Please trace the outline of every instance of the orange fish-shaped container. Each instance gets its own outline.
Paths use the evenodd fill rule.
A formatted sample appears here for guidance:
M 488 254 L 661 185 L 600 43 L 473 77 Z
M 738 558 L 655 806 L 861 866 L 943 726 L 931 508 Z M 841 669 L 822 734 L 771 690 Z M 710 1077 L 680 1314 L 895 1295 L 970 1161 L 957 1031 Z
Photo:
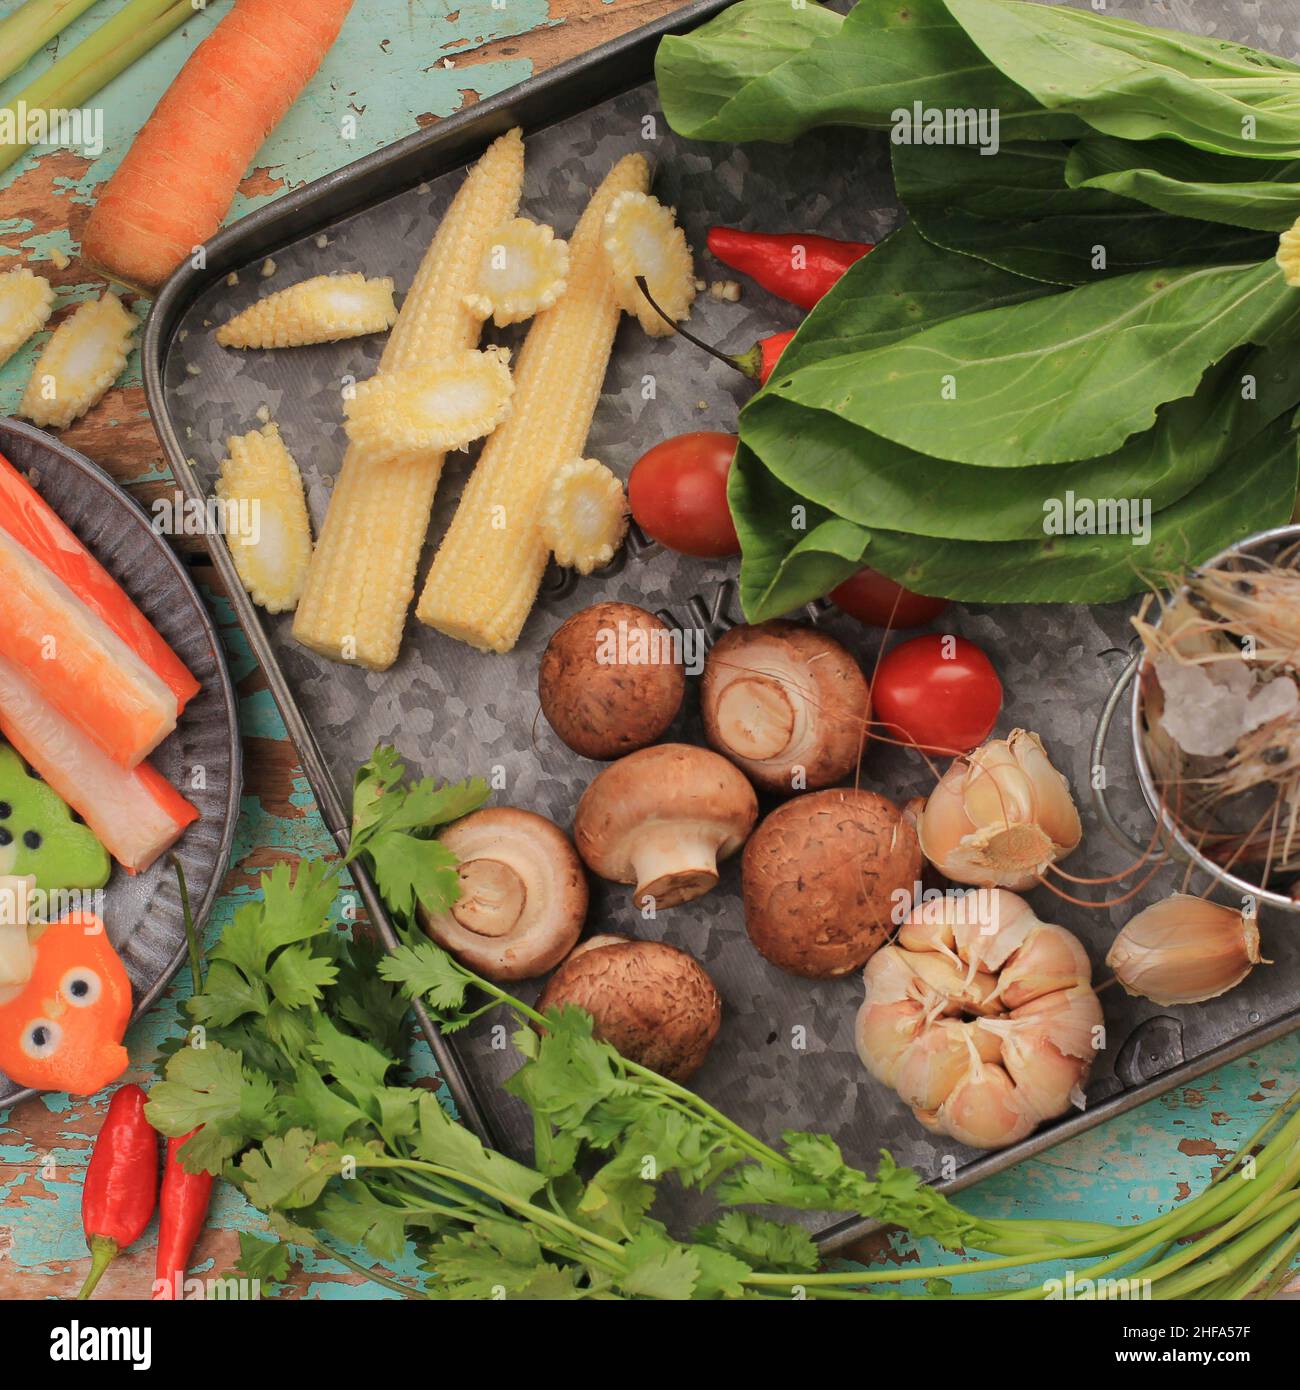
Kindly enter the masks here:
M 93 1094 L 122 1073 L 129 1059 L 121 1042 L 132 1013 L 131 981 L 99 918 L 91 913 L 74 913 L 46 927 L 34 944 L 35 964 L 27 983 L 0 996 L 0 1072 L 23 1086 L 81 1094 Z

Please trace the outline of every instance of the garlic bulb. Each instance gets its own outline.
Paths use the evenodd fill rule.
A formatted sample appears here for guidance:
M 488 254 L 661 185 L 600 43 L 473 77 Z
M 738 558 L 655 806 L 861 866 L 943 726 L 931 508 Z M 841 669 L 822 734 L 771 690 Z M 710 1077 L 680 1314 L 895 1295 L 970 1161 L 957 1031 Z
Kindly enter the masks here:
M 1164 1006 L 1197 1003 L 1219 996 L 1242 982 L 1261 960 L 1259 934 L 1255 920 L 1236 909 L 1185 894 L 1176 894 L 1137 913 L 1121 930 L 1107 954 L 1106 963 L 1127 992 Z
M 1006 740 L 991 740 L 966 757 L 953 762 L 929 798 L 919 819 L 918 834 L 926 859 L 949 878 L 962 883 L 1018 889 L 1030 888 L 1051 863 L 1069 854 L 1082 838 L 1082 827 L 1066 780 L 1051 764 L 1037 735 L 1017 728 Z
M 856 1043 L 863 1064 L 873 1077 L 894 1089 L 926 1128 L 977 1148 L 999 1148 L 1018 1141 L 1043 1122 L 1083 1103 L 1083 1086 L 1103 1038 L 1101 1005 L 1090 985 L 1091 965 L 1079 941 L 1062 928 L 1039 920 L 1028 903 L 1007 890 L 993 888 L 926 900 L 901 926 L 896 941 L 875 953 L 864 970 L 865 998 L 857 1018 Z

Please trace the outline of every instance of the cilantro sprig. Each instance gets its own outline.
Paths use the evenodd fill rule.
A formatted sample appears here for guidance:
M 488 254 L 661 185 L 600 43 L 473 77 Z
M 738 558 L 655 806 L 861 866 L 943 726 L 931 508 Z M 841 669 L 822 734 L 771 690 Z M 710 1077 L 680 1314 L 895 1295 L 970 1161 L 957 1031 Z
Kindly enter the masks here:
M 380 748 L 356 776 L 350 852 L 336 864 L 278 865 L 262 877 L 260 897 L 241 908 L 214 949 L 200 990 L 186 1004 L 192 1027 L 151 1093 L 147 1113 L 155 1127 L 176 1137 L 201 1126 L 180 1153 L 187 1168 L 221 1173 L 264 1213 L 282 1243 L 314 1249 L 405 1297 L 571 1299 L 890 1298 L 898 1281 L 917 1279 L 930 1297 L 953 1297 L 946 1275 L 1008 1268 L 1063 1256 L 1107 1256 L 1097 1268 L 1112 1269 L 1134 1250 L 1172 1250 L 1180 1231 L 1204 1231 L 1233 1194 L 1222 1184 L 1145 1227 L 1112 1228 L 1088 1223 L 987 1221 L 972 1218 L 885 1155 L 874 1178 L 852 1167 L 828 1136 L 789 1132 L 772 1148 L 686 1088 L 634 1063 L 594 1036 L 590 1015 L 571 1007 L 541 1015 L 505 989 L 465 968 L 417 929 L 416 912 L 449 909 L 457 894 L 456 860 L 436 837 L 437 829 L 482 804 L 488 788 L 477 779 L 451 785 L 409 781 L 393 749 Z M 410 999 L 421 998 L 445 1028 L 459 1027 L 492 1008 L 511 1011 L 521 1066 L 506 1084 L 533 1116 L 534 1150 L 530 1165 L 491 1150 L 448 1114 L 429 1090 L 404 1084 L 399 1074 Z M 827 1271 L 803 1227 L 740 1207 L 846 1212 L 900 1224 L 949 1248 L 976 1247 L 996 1257 L 955 1267 Z M 404 940 L 388 955 L 361 935 L 349 941 L 330 919 L 342 872 L 363 857 Z M 1257 1199 L 1273 1221 L 1295 1201 L 1299 1112 L 1254 1156 Z M 713 1196 L 723 1211 L 682 1240 L 652 1214 L 666 1181 Z M 284 1247 L 241 1240 L 241 1269 L 273 1283 L 289 1276 Z M 413 1246 L 429 1279 L 419 1287 L 383 1267 Z

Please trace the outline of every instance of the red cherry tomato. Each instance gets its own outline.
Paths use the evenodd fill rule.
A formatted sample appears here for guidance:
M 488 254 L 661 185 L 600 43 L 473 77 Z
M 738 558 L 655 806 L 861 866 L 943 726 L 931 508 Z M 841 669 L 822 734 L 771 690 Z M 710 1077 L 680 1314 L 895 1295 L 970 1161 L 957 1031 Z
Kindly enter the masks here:
M 740 545 L 726 498 L 727 478 L 737 444 L 736 436 L 720 432 L 702 431 L 675 436 L 653 447 L 635 463 L 628 480 L 628 496 L 632 515 L 647 535 L 673 550 L 697 557 L 715 558 L 739 554 Z
M 829 593 L 828 597 L 844 611 L 867 625 L 902 629 L 921 626 L 934 620 L 948 607 L 948 600 L 914 594 L 879 572 L 868 567 L 861 570 Z
M 979 746 L 989 736 L 1001 709 L 1003 688 L 987 656 L 975 645 L 959 637 L 943 634 L 927 634 L 908 640 L 889 651 L 878 666 L 872 688 L 873 717 L 885 737 L 907 741 L 933 753 L 965 753 Z

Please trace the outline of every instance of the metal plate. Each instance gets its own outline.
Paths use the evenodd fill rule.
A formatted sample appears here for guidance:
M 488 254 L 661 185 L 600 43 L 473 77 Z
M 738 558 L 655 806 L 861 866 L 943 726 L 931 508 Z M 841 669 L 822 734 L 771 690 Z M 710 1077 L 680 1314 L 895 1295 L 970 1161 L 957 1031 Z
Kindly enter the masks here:
M 377 339 L 277 353 L 228 353 L 215 346 L 211 329 L 270 288 L 329 270 L 362 270 L 407 284 L 469 160 L 509 124 L 523 123 L 529 140 L 524 212 L 569 232 L 595 183 L 622 153 L 646 149 L 656 160 L 658 197 L 675 206 L 695 248 L 713 222 L 811 228 L 875 240 L 898 223 L 884 140 L 850 132 L 819 132 L 790 147 L 680 143 L 659 117 L 652 83 L 624 89 L 646 76 L 659 34 L 703 19 L 720 7 L 708 3 L 546 75 L 263 210 L 213 242 L 206 272 L 181 271 L 166 288 L 149 323 L 145 367 L 150 404 L 179 477 L 196 490 L 210 487 L 226 436 L 255 427 L 265 406 L 303 467 L 314 521 L 319 525 L 343 450 L 340 386 L 373 371 L 381 345 Z M 1215 1004 L 1169 1011 L 1107 991 L 1108 1046 L 1094 1069 L 1087 1108 L 1010 1149 L 985 1157 L 926 1135 L 895 1096 L 866 1076 L 853 1050 L 852 1026 L 862 987 L 856 978 L 813 984 L 770 968 L 747 943 L 733 860 L 716 892 L 646 923 L 631 908 L 628 889 L 595 883 L 589 928 L 660 938 L 693 952 L 708 968 L 726 1003 L 723 1032 L 694 1085 L 743 1124 L 768 1137 L 787 1127 L 830 1131 L 853 1162 L 870 1167 L 879 1148 L 955 1189 L 1296 1027 L 1294 980 L 1300 949 L 1294 933 L 1264 924 L 1266 953 L 1278 963 Z M 411 764 L 438 778 L 497 773 L 498 802 L 536 809 L 569 828 L 579 794 L 599 769 L 559 744 L 537 712 L 536 662 L 550 634 L 566 616 L 603 597 L 634 602 L 714 638 L 739 619 L 732 564 L 687 560 L 635 536 L 613 566 L 585 581 L 552 572 L 517 649 L 506 657 L 482 655 L 410 621 L 400 662 L 381 676 L 325 662 L 293 643 L 288 619 L 263 619 L 245 602 L 237 606 L 289 721 L 333 831 L 346 835 L 342 789 L 377 741 L 394 742 Z M 999 729 L 1034 728 L 1077 789 L 1089 787 L 1089 744 L 1098 709 L 1129 652 L 1128 605 L 1104 607 L 957 607 L 939 625 L 972 638 L 995 657 L 1008 695 Z M 587 451 L 624 476 L 640 453 L 659 439 L 693 428 L 731 429 L 748 383 L 678 340 L 649 338 L 624 322 Z M 531 1137 L 524 1113 L 498 1086 L 518 1061 L 488 1020 L 438 1046 L 458 1100 L 506 1151 L 525 1154 Z M 798 312 L 751 287 L 736 306 L 701 297 L 691 327 L 734 351 L 796 320 Z M 1134 909 L 1080 909 L 1041 891 L 1030 895 L 1040 915 L 1078 931 L 1098 968 L 1116 928 Z M 873 748 L 863 782 L 901 801 L 933 785 L 919 757 Z M 1101 877 L 1126 868 L 1124 853 L 1091 820 L 1075 871 Z M 808 616 L 845 641 L 870 669 L 878 642 L 857 624 L 818 604 Z M 447 525 L 472 461 L 461 454 L 446 469 L 429 538 L 435 543 Z M 1140 825 L 1140 806 L 1124 740 L 1106 770 L 1119 808 Z M 817 1231 L 832 1247 L 863 1233 L 866 1223 L 821 1224 Z M 671 738 L 700 741 L 693 691 Z M 1175 887 L 1171 870 L 1144 889 L 1139 905 Z M 665 1196 L 674 1220 L 690 1217 L 690 1203 Z M 1106 886 L 1075 891 L 1095 900 L 1116 892 Z M 277 267 L 269 282 L 258 271 L 268 253 Z M 701 261 L 701 275 L 716 279 L 721 268 Z M 488 339 L 514 344 L 515 333 L 488 333 Z
M 242 757 L 234 695 L 213 623 L 183 563 L 153 529 L 145 513 L 95 463 L 22 421 L 0 419 L 0 451 L 23 474 L 134 600 L 203 686 L 185 709 L 175 731 L 151 756 L 151 763 L 199 809 L 200 817 L 173 849 L 185 872 L 197 925 L 201 927 L 216 900 L 230 856 L 240 802 Z M 123 960 L 132 983 L 135 1019 L 153 1004 L 186 956 L 186 936 L 175 874 L 165 856 L 144 873 L 132 876 L 115 866 L 105 893 L 105 923 L 109 938 Z M 0 1108 L 36 1094 L 0 1076 Z M 202 787 L 195 787 L 195 769 L 202 769 Z

